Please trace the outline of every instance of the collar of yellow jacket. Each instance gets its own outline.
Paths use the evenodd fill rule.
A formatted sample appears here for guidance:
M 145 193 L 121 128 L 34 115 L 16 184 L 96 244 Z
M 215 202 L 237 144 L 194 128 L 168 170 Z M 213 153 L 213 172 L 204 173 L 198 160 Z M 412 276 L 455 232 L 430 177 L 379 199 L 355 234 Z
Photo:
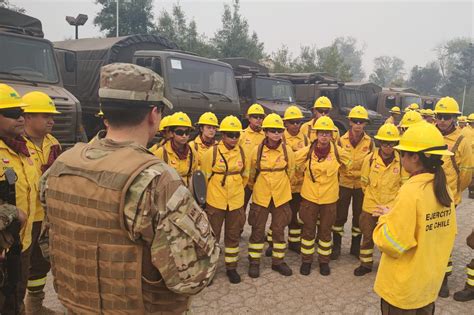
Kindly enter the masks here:
M 248 126 L 245 130 L 244 128 L 244 132 L 247 133 L 260 134 L 264 135 L 263 129 L 261 129 L 261 130 L 257 132 L 257 131 L 252 130 L 250 126 Z
M 300 127 L 300 129 L 297 135 L 296 136 L 292 136 L 288 131 L 289 130 L 285 129 L 284 134 L 285 138 L 294 138 L 303 139 L 304 137 L 304 135 Z
M 371 139 L 369 135 L 364 131 L 364 135 L 361 141 L 364 140 L 369 140 Z M 349 131 L 348 131 L 342 136 L 340 137 L 343 138 L 349 140 Z
M 453 141 L 456 141 L 459 136 L 461 135 L 462 131 L 462 129 L 458 127 L 456 127 L 455 131 L 443 137 L 445 138 L 445 139 Z
M 234 146 L 235 147 L 229 150 L 222 141 L 219 141 L 217 145 L 220 152 L 224 154 L 228 152 L 233 151 L 239 150 L 238 146 L 240 146 L 237 144 Z

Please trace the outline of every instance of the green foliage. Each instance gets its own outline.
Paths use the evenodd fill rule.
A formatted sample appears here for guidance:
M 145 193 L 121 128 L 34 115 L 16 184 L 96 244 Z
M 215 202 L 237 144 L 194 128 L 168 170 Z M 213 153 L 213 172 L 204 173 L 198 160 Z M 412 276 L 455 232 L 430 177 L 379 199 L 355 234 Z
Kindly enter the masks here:
M 224 4 L 224 12 L 222 18 L 222 28 L 216 32 L 212 41 L 219 57 L 243 57 L 258 62 L 266 56 L 264 52 L 264 46 L 263 42 L 260 42 L 256 33 L 249 34 L 249 26 L 247 21 L 240 13 L 240 5 L 239 0 L 234 0 L 232 5 L 233 11 L 228 4 Z
M 403 82 L 404 70 L 404 61 L 397 57 L 381 56 L 374 59 L 374 69 L 373 73 L 369 76 L 369 80 L 373 83 L 377 84 L 383 87 L 388 87 L 401 86 L 401 82 Z
M 293 60 L 292 54 L 290 53 L 288 48 L 286 45 L 282 45 L 276 52 L 272 53 L 272 58 L 273 66 L 272 71 L 276 73 L 284 73 L 293 72 L 292 66 Z
M 334 40 L 333 46 L 335 45 L 339 54 L 342 57 L 343 63 L 349 67 L 350 76 L 352 80 L 357 81 L 362 81 L 365 77 L 365 73 L 362 68 L 362 58 L 364 53 L 365 47 L 363 47 L 360 49 L 357 48 L 357 40 L 353 37 L 339 37 Z
M 317 51 L 318 59 L 318 69 L 323 72 L 325 72 L 332 76 L 344 81 L 351 81 L 350 67 L 344 63 L 344 59 L 342 57 L 339 53 L 338 49 L 335 43 L 330 46 L 322 48 Z
M 418 66 L 414 66 L 411 71 L 410 76 L 407 83 L 408 86 L 414 88 L 418 91 L 423 95 L 435 95 L 438 93 L 438 89 L 441 83 L 441 74 L 438 66 L 436 62 L 429 62 L 426 66 L 422 67 Z
M 124 36 L 134 34 L 149 34 L 154 30 L 152 9 L 153 10 L 153 0 L 119 0 L 119 36 Z M 95 2 L 103 7 L 94 19 L 94 25 L 98 26 L 103 33 L 104 31 L 107 37 L 116 37 L 116 16 L 117 0 L 96 0 Z

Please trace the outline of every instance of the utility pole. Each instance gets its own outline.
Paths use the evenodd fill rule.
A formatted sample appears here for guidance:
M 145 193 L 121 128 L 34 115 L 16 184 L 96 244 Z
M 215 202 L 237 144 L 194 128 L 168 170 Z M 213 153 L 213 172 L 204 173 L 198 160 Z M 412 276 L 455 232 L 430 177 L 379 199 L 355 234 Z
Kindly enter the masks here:
M 116 0 L 116 37 L 119 37 L 119 0 Z

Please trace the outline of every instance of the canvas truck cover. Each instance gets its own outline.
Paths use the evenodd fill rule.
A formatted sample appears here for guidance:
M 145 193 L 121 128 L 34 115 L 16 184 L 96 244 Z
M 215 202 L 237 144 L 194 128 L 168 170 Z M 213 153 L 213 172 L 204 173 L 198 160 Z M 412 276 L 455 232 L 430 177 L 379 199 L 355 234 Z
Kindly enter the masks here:
M 159 35 L 131 35 L 129 36 L 106 38 L 95 38 L 61 41 L 53 43 L 56 50 L 63 50 L 75 53 L 76 63 L 77 63 L 75 76 L 76 80 L 74 83 L 64 81 L 65 87 L 75 95 L 80 101 L 84 111 L 96 110 L 98 106 L 98 94 L 100 74 L 100 68 L 104 65 L 116 62 L 132 63 L 134 53 L 138 50 L 155 50 L 178 49 L 178 46 L 173 42 Z M 65 74 L 64 63 L 60 63 L 61 73 Z
M 24 14 L 20 13 L 4 8 L 0 8 L 0 32 L 8 32 L 37 37 L 43 38 L 44 36 L 42 29 L 42 25 L 40 20 Z

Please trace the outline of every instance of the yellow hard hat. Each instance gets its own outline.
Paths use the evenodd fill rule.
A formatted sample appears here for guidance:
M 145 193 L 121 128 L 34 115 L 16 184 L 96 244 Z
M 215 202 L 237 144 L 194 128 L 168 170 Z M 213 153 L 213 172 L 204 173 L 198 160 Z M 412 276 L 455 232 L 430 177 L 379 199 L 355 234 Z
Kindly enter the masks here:
M 397 106 L 395 106 L 391 108 L 389 112 L 392 113 L 397 114 L 401 114 L 401 111 L 399 107 Z
M 267 115 L 263 121 L 262 124 L 262 129 L 273 128 L 280 129 L 284 129 L 284 126 L 282 118 L 277 114 L 273 113 L 270 113 L 272 114 Z
M 263 107 L 259 104 L 255 103 L 248 108 L 247 115 L 265 115 L 265 113 Z
M 389 123 L 383 125 L 378 129 L 377 133 L 374 137 L 375 139 L 383 141 L 398 141 L 400 140 L 400 136 L 398 128 L 393 124 Z
M 168 127 L 178 127 L 178 126 L 182 127 L 186 127 L 193 128 L 191 120 L 187 114 L 183 112 L 177 112 L 170 116 L 168 123 Z
M 39 91 L 35 91 L 25 94 L 22 98 L 23 102 L 29 105 L 24 112 L 27 113 L 38 113 L 57 114 L 61 114 L 56 109 L 55 105 L 53 101 L 46 93 Z
M 412 111 L 412 109 L 408 107 L 407 106 L 404 110 L 405 114 L 406 113 L 410 111 Z
M 318 118 L 312 127 L 313 130 L 319 130 L 336 131 L 337 129 L 333 121 L 330 117 L 326 116 L 321 116 L 323 117 Z
M 23 107 L 27 107 L 28 105 L 23 102 L 22 99 L 18 93 L 13 88 L 8 85 L 4 84 L 0 84 L 0 109 L 5 109 Z
M 438 155 L 453 155 L 453 153 L 447 150 L 447 146 L 443 136 L 435 125 L 427 123 L 421 123 L 412 126 L 401 136 L 399 145 L 395 146 L 395 149 L 411 152 L 421 152 Z
M 296 105 L 291 105 L 293 106 L 289 106 L 285 111 L 284 115 L 283 120 L 287 120 L 300 119 L 304 118 L 304 117 L 301 111 Z
M 313 108 L 323 108 L 332 109 L 332 104 L 329 98 L 325 96 L 319 96 L 314 103 Z
M 419 109 L 419 104 L 415 103 L 411 103 L 413 104 L 410 104 L 408 108 L 411 110 L 418 111 Z
M 451 114 L 455 115 L 457 114 L 461 114 L 459 110 L 459 106 L 457 102 L 454 98 L 448 96 L 440 99 L 436 104 L 434 112 L 437 114 Z
M 163 130 L 169 126 L 169 121 L 171 117 L 171 115 L 169 115 L 164 117 L 163 117 L 160 122 L 159 127 L 159 132 L 165 131 Z
M 469 123 L 470 123 L 474 122 L 474 113 L 472 113 L 467 117 L 469 118 L 467 118 Z
M 351 119 L 360 119 L 369 120 L 368 113 L 366 109 L 362 106 L 360 105 L 356 105 L 358 106 L 354 106 L 349 113 L 348 118 Z
M 424 109 L 422 113 L 423 116 L 427 116 L 434 117 L 435 115 L 433 110 L 431 109 Z
M 468 122 L 467 117 L 468 116 L 459 116 L 457 119 L 458 122 L 466 123 Z
M 218 120 L 215 114 L 211 112 L 207 112 L 201 115 L 197 124 L 200 125 L 209 125 L 217 127 L 219 126 L 218 121 Z
M 411 111 L 405 113 L 400 122 L 400 127 L 407 128 L 419 122 L 423 121 L 421 114 L 415 111 L 411 110 Z
M 230 115 L 231 116 L 226 116 L 221 122 L 219 130 L 221 132 L 241 132 L 242 130 L 242 125 L 240 121 L 236 116 Z

